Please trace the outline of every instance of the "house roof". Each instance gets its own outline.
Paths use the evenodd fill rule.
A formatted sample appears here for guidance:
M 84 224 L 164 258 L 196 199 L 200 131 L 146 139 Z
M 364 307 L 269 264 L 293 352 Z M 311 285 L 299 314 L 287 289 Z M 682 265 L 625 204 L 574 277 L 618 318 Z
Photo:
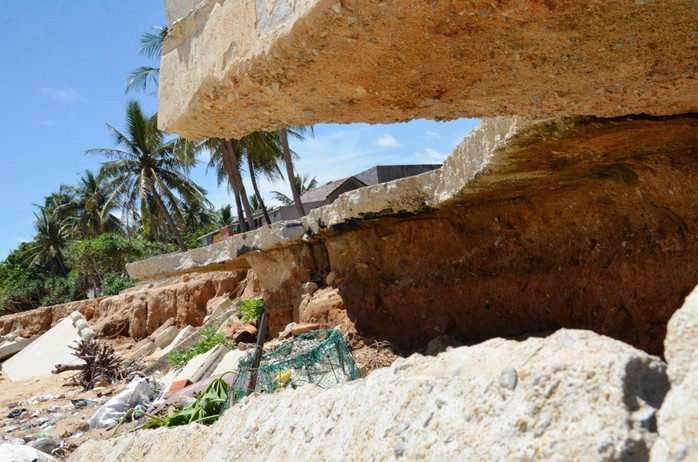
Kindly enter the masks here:
M 347 182 L 352 179 L 364 185 L 364 183 L 352 176 L 334 181 L 329 182 L 321 186 L 305 192 L 301 195 L 301 202 L 306 203 L 325 201 L 331 194 Z

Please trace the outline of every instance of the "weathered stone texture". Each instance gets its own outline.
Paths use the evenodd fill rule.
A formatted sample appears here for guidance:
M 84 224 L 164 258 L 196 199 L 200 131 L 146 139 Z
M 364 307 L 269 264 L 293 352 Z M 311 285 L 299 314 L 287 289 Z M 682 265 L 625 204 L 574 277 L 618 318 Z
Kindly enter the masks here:
M 213 271 L 230 271 L 250 268 L 245 258 L 240 258 L 249 253 L 259 252 L 296 244 L 305 232 L 300 222 L 290 221 L 273 224 L 265 227 L 256 232 L 234 235 L 220 242 L 204 247 L 197 248 L 186 252 L 180 252 L 153 257 L 146 260 L 130 263 L 126 267 L 131 278 L 138 279 L 160 278 L 190 272 Z
M 441 170 L 347 193 L 330 205 L 312 211 L 303 221 L 306 237 L 272 250 L 242 254 L 264 285 L 274 326 L 282 330 L 288 322 L 301 320 L 299 309 L 303 300 L 302 284 L 313 280 L 321 286 L 331 270 L 347 317 L 363 332 L 388 338 L 411 347 L 423 347 L 433 337 L 450 334 L 471 342 L 499 335 L 515 335 L 560 327 L 592 329 L 657 354 L 661 353 L 666 323 L 698 280 L 698 209 L 694 206 L 698 191 L 698 118 L 689 115 L 672 117 L 578 118 L 538 121 L 515 118 L 487 120 L 464 140 Z M 152 263 L 175 262 L 158 267 L 155 275 L 176 270 L 187 255 L 173 254 Z M 249 234 L 260 235 L 270 232 L 265 228 Z M 148 261 L 135 264 L 131 267 L 152 265 Z
M 652 449 L 652 460 L 658 462 L 672 461 L 673 462 L 698 460 L 698 286 L 686 300 L 682 308 L 673 315 L 669 323 L 665 344 L 665 354 L 668 364 L 668 374 L 671 381 L 671 388 L 658 414 L 658 423 L 659 437 Z
M 216 272 L 186 276 L 175 281 L 169 280 L 158 283 L 143 284 L 115 296 L 106 298 L 100 303 L 93 320 L 94 328 L 97 333 L 104 336 L 127 335 L 135 339 L 142 339 L 152 334 L 170 319 L 174 317 L 174 324 L 181 328 L 188 325 L 200 326 L 208 313 L 207 306 L 210 299 L 228 294 L 234 298 L 245 289 L 244 284 L 248 271 L 237 271 L 235 272 Z
M 210 428 L 194 425 L 169 430 L 143 431 L 114 439 L 86 443 L 73 454 L 70 461 L 165 460 L 274 460 L 577 460 L 597 461 L 645 459 L 655 437 L 651 430 L 654 414 L 668 387 L 663 364 L 659 359 L 616 341 L 590 332 L 562 330 L 546 338 L 530 338 L 522 342 L 494 339 L 477 346 L 452 349 L 435 358 L 416 355 L 373 372 L 365 379 L 324 391 L 312 386 L 247 399 L 230 409 L 221 420 Z
M 607 117 L 638 113 L 663 115 L 698 111 L 695 48 L 695 3 L 688 1 L 559 1 L 445 2 L 298 0 L 205 0 L 190 14 L 173 24 L 163 52 L 159 98 L 159 122 L 162 129 L 193 139 L 239 136 L 255 131 L 326 122 L 358 122 L 381 123 L 411 120 L 415 118 L 446 119 L 507 115 L 550 116 L 593 115 Z

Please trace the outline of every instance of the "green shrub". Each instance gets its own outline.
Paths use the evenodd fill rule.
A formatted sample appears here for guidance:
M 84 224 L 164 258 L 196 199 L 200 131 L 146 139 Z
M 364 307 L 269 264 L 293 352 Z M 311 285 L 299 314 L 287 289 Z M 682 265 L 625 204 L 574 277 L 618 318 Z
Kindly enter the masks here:
M 252 322 L 256 320 L 264 311 L 264 302 L 262 298 L 255 298 L 257 299 L 247 300 L 241 301 L 241 305 L 238 311 L 238 315 L 242 321 L 247 322 Z
M 169 354 L 167 358 L 170 365 L 177 369 L 181 369 L 194 357 L 207 352 L 219 344 L 225 343 L 226 337 L 224 333 L 216 333 L 217 326 L 202 329 L 200 334 L 203 338 L 200 342 L 192 346 L 187 350 L 183 352 L 173 352 Z
M 118 273 L 107 273 L 102 278 L 102 296 L 106 296 L 117 295 L 122 291 L 134 286 L 136 282 L 128 277 Z
M 76 271 L 71 271 L 66 277 L 58 276 L 54 276 L 44 281 L 44 289 L 46 293 L 42 300 L 42 305 L 47 306 L 66 303 L 86 298 L 86 290 L 85 279 L 82 274 Z

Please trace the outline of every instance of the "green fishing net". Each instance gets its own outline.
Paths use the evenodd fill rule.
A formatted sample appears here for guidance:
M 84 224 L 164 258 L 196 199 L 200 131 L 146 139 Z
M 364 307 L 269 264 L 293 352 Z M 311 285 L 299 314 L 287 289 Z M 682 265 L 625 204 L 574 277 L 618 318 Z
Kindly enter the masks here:
M 340 330 L 333 329 L 315 331 L 300 335 L 285 342 L 274 350 L 262 356 L 259 368 L 255 392 L 260 393 L 269 393 L 287 387 L 294 388 L 308 384 L 314 384 L 322 388 L 329 388 L 343 382 L 359 378 L 359 373 L 353 358 Z M 247 395 L 254 362 L 254 352 L 241 359 L 225 408 Z

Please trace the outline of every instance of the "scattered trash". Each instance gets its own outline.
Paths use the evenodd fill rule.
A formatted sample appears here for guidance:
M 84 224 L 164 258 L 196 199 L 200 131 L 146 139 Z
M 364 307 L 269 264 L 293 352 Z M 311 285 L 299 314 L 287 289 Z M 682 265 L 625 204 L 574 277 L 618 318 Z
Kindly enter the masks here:
M 47 454 L 51 454 L 53 450 L 59 447 L 59 443 L 57 443 L 51 439 L 47 438 L 38 438 L 27 445 L 31 447 L 39 450 Z
M 71 400 L 71 402 L 76 409 L 80 409 L 96 407 L 99 403 L 97 401 L 85 399 L 75 399 Z
M 148 407 L 157 394 L 157 388 L 154 382 L 146 378 L 135 378 L 125 390 L 108 400 L 89 420 L 90 429 L 107 428 L 115 427 L 126 415 L 129 410 L 139 405 Z
M 15 409 L 9 413 L 7 417 L 12 419 L 20 417 L 23 413 L 27 411 L 27 409 L 25 408 L 18 408 L 20 409 Z

